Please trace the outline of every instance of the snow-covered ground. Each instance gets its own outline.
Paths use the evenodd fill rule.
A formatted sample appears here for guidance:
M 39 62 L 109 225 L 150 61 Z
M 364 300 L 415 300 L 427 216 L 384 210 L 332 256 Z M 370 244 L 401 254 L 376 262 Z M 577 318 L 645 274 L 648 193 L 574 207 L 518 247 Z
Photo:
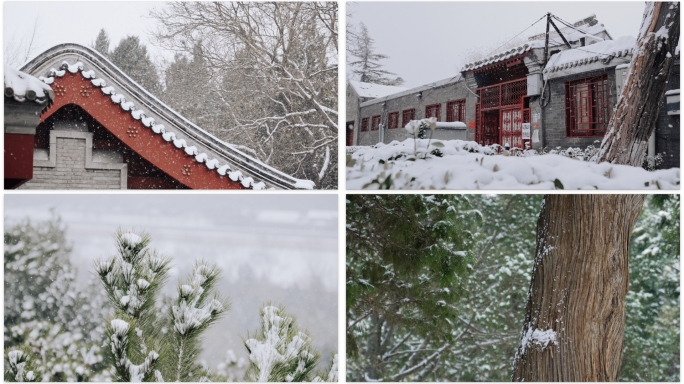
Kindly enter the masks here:
M 647 171 L 643 168 L 605 163 L 600 164 L 551 153 L 540 155 L 528 150 L 523 156 L 505 156 L 497 153 L 492 149 L 473 142 L 457 140 L 441 141 L 432 140 L 428 151 L 428 139 L 408 139 L 402 142 L 394 141 L 390 143 L 364 147 L 355 147 L 347 157 L 346 179 L 348 189 L 516 189 L 619 190 L 632 189 L 679 189 L 681 171 L 677 168 L 653 171 Z

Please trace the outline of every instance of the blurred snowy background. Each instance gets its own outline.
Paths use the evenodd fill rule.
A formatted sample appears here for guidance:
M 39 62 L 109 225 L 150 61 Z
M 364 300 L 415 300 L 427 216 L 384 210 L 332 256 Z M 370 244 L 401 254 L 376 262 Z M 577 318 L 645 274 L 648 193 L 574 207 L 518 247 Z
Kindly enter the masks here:
M 196 259 L 203 258 L 220 266 L 224 272 L 218 291 L 230 298 L 232 306 L 224 318 L 206 332 L 202 357 L 212 369 L 224 359 L 228 350 L 233 350 L 238 357 L 248 357 L 242 339 L 260 327 L 259 308 L 268 302 L 284 305 L 287 311 L 296 316 L 298 324 L 310 332 L 313 347 L 321 353 L 320 366 L 327 366 L 332 351 L 337 351 L 338 260 L 337 249 L 337 195 L 279 195 L 257 196 L 216 195 L 5 195 L 5 228 L 27 218 L 34 222 L 50 220 L 53 209 L 67 227 L 67 239 L 72 247 L 72 264 L 78 267 L 79 280 L 85 284 L 94 274 L 92 263 L 94 259 L 115 254 L 113 235 L 117 228 L 146 230 L 152 237 L 151 247 L 172 258 L 174 266 L 163 293 L 175 297 L 178 279 L 184 278 Z

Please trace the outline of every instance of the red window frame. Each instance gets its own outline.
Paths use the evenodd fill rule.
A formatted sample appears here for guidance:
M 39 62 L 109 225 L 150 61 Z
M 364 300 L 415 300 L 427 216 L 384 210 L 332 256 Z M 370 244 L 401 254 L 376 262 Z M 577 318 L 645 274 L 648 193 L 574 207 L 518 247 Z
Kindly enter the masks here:
M 435 104 L 429 105 L 425 107 L 425 118 L 436 117 L 437 121 L 441 121 L 441 103 L 439 104 Z
M 455 100 L 447 102 L 447 117 L 446 122 L 466 122 L 465 110 L 466 100 L 464 99 L 459 100 Z
M 607 73 L 599 76 L 589 77 L 565 82 L 565 105 L 566 137 L 601 137 L 605 135 L 610 118 L 610 91 Z
M 402 126 L 405 127 L 411 120 L 415 120 L 415 108 L 411 108 L 413 109 L 407 109 L 402 111 Z
M 363 132 L 367 132 L 369 129 L 369 118 L 367 117 L 361 119 L 361 131 Z
M 379 115 L 374 115 L 376 116 L 372 116 L 371 123 L 371 131 L 375 131 L 379 130 L 380 120 L 381 122 L 381 116 Z
M 397 129 L 399 126 L 399 112 L 392 112 L 388 114 L 388 129 Z

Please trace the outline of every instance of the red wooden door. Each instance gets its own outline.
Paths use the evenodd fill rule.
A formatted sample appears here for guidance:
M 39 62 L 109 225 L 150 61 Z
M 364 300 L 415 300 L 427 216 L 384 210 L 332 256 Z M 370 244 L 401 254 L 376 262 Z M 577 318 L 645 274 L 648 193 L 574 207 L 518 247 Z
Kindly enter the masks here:
M 509 109 L 501 110 L 501 140 L 500 144 L 503 146 L 509 144 L 511 148 L 519 148 L 524 149 L 524 146 L 522 138 L 522 132 L 523 114 L 521 109 L 517 108 L 515 109 Z
M 498 110 L 494 111 L 486 111 L 482 112 L 482 145 L 488 145 L 495 144 L 499 143 L 500 130 L 499 129 L 499 115 Z
M 354 121 L 349 121 L 348 123 L 347 121 L 346 144 L 348 146 L 353 146 L 354 132 Z

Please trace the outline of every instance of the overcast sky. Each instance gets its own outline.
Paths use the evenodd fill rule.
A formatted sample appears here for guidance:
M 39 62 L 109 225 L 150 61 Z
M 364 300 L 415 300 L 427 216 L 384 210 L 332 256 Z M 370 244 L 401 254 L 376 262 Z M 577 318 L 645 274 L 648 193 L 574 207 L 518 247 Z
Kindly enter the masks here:
M 474 50 L 492 50 L 524 30 L 549 11 L 567 22 L 574 22 L 595 13 L 599 22 L 604 24 L 613 38 L 628 35 L 636 37 L 640 27 L 644 9 L 644 2 L 495 2 L 347 2 L 348 23 L 364 22 L 371 36 L 375 40 L 376 52 L 388 55 L 389 59 L 384 60 L 385 69 L 398 74 L 406 80 L 405 87 L 414 87 L 453 76 L 458 73 L 465 53 Z M 545 19 L 521 35 L 526 36 L 545 32 Z
M 18 40 L 30 34 L 36 21 L 38 26 L 37 33 L 37 48 L 36 55 L 53 46 L 63 43 L 76 43 L 88 46 L 93 42 L 102 27 L 106 30 L 110 37 L 111 49 L 123 38 L 129 35 L 137 35 L 148 48 L 152 54 L 156 56 L 163 53 L 151 44 L 149 34 L 155 27 L 155 20 L 148 17 L 149 11 L 155 7 L 163 7 L 164 2 L 129 2 L 79 1 L 63 2 L 59 1 L 41 2 L 23 1 L 19 2 L 5 2 L 3 7 L 4 33 L 5 45 L 12 39 Z M 166 57 L 170 59 L 173 55 L 167 53 Z

